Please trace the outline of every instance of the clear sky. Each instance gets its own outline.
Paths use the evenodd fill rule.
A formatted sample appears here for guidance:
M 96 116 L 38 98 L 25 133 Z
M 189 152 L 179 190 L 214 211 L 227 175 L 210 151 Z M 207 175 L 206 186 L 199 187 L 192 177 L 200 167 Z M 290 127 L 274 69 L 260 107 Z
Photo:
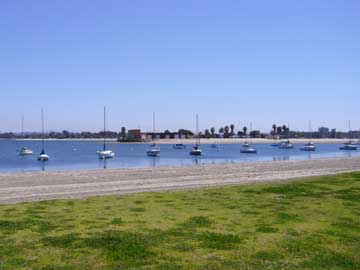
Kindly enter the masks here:
M 0 131 L 19 131 L 21 124 L 21 115 L 25 113 L 25 129 L 31 131 L 40 130 L 40 108 L 45 107 L 46 130 L 96 131 L 102 128 L 102 108 L 105 104 L 108 109 L 108 127 L 113 130 L 120 130 L 121 126 L 150 130 L 152 125 L 152 111 L 157 112 L 157 129 L 195 128 L 195 115 L 199 112 L 201 129 L 233 123 L 238 127 L 252 122 L 254 129 L 268 131 L 272 124 L 289 124 L 292 129 L 307 129 L 308 121 L 312 120 L 314 128 L 324 125 L 347 131 L 347 121 L 351 118 L 353 129 L 360 129 L 360 0 L 256 0 L 252 1 L 238 0 L 150 0 L 76 0 L 72 1 L 50 0 L 0 0 Z

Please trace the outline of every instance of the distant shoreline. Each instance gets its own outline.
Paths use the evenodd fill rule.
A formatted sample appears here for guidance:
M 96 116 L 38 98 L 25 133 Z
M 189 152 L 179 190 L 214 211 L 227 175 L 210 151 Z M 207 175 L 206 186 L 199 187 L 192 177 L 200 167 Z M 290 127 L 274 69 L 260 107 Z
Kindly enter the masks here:
M 279 140 L 255 138 L 253 139 L 237 138 L 226 138 L 228 139 L 220 138 L 213 138 L 209 139 L 201 139 L 201 144 L 241 144 L 248 140 L 253 144 L 272 144 L 281 141 Z M 158 144 L 195 144 L 197 139 L 160 139 L 155 141 Z M 347 141 L 347 139 L 335 139 L 325 138 L 323 139 L 311 139 L 316 144 L 341 144 Z M 101 138 L 97 139 L 97 138 L 86 139 L 84 138 L 68 139 L 70 138 L 62 139 L 54 139 L 45 139 L 45 141 L 73 141 L 96 142 L 101 142 L 104 140 Z M 112 144 L 148 144 L 152 141 L 138 142 L 118 142 L 117 139 L 106 139 L 107 143 Z M 288 139 L 294 144 L 302 144 L 307 143 L 310 139 L 302 138 Z M 0 141 L 41 141 L 41 139 L 0 139 Z M 358 139 L 352 140 L 356 142 L 359 140 Z

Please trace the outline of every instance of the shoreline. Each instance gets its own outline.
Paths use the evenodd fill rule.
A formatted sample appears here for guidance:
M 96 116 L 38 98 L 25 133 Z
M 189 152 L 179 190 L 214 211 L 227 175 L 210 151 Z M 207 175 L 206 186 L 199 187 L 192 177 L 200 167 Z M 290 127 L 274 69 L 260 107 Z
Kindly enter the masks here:
M 209 139 L 201 139 L 201 144 L 241 144 L 248 140 L 253 144 L 271 144 L 280 142 L 281 140 L 266 139 L 258 138 L 251 139 L 241 138 L 230 138 L 226 139 L 222 138 L 213 138 Z M 160 139 L 155 141 L 158 144 L 181 144 L 179 143 L 188 144 L 195 144 L 198 139 Z M 311 141 L 317 144 L 342 144 L 349 139 L 335 139 L 325 138 L 323 139 L 312 139 Z M 56 141 L 72 142 L 76 141 L 83 142 L 103 142 L 103 139 L 95 139 L 97 138 L 90 139 L 86 139 L 82 138 L 80 139 L 45 139 L 45 141 Z M 112 144 L 148 144 L 152 141 L 136 142 L 118 142 L 117 139 L 106 139 L 107 143 Z M 288 139 L 294 144 L 304 144 L 309 142 L 309 139 L 303 138 L 295 138 L 293 139 Z M 0 141 L 41 141 L 41 139 L 0 139 Z M 354 139 L 353 142 L 360 143 L 359 139 Z
M 311 160 L 279 161 L 266 161 L 247 163 L 223 164 L 209 164 L 194 166 L 175 166 L 151 168 L 137 168 L 94 170 L 70 171 L 42 172 L 0 173 L 0 204 L 11 204 L 25 202 L 59 199 L 66 199 L 85 198 L 93 196 L 116 194 L 126 194 L 143 192 L 164 191 L 182 189 L 193 189 L 214 186 L 245 184 L 274 181 L 280 181 L 296 179 L 312 176 L 328 175 L 356 171 L 360 171 L 360 156 L 351 158 L 331 158 Z

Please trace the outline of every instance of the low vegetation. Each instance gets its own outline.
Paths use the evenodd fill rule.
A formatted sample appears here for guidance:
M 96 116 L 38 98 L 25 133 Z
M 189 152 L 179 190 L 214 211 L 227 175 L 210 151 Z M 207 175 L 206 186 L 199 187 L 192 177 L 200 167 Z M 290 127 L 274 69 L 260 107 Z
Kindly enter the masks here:
M 360 269 L 360 172 L 335 176 L 318 177 L 286 183 L 234 186 L 188 191 L 147 193 L 124 196 L 105 196 L 79 200 L 60 200 L 0 206 L 0 270 L 29 269 L 43 270 L 128 269 L 158 269 L 162 270 L 199 269 L 216 270 L 237 269 L 302 269 Z

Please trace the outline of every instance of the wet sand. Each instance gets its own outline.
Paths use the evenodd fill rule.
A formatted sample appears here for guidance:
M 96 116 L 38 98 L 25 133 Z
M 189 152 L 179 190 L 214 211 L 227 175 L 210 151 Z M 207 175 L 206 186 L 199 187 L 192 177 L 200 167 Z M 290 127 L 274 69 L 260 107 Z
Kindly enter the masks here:
M 0 204 L 57 199 L 82 198 L 91 196 L 111 194 L 125 194 L 139 192 L 159 191 L 196 188 L 221 185 L 238 184 L 285 180 L 310 176 L 327 175 L 360 170 L 360 157 L 354 158 L 341 158 L 292 161 L 276 161 L 229 164 L 211 164 L 194 166 L 174 167 L 143 168 L 71 171 L 61 172 L 37 172 L 15 173 L 0 173 Z

